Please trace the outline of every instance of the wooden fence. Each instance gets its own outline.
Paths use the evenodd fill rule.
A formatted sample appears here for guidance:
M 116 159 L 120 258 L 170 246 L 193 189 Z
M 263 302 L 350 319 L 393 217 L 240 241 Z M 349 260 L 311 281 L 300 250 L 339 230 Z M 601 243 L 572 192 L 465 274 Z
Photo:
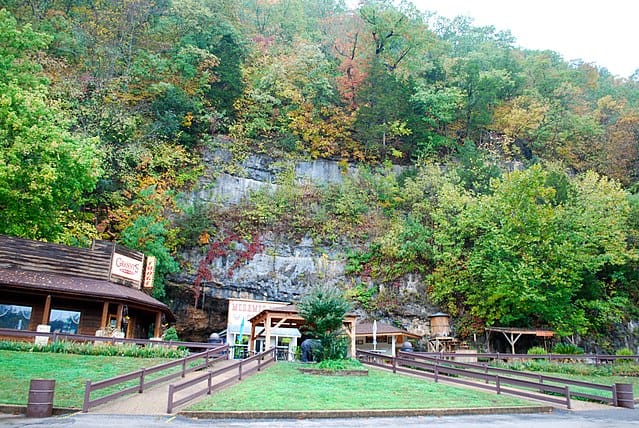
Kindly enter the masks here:
M 420 352 L 419 354 L 441 359 L 471 358 L 475 358 L 480 361 L 486 361 L 539 360 L 558 361 L 556 362 L 569 361 L 578 361 L 586 363 L 599 365 L 619 361 L 633 361 L 639 363 L 639 355 L 622 356 L 618 355 L 596 354 L 523 354 L 501 353 L 475 353 L 435 352 Z
M 245 376 L 258 371 L 270 364 L 276 361 L 275 347 L 268 350 L 214 371 L 210 371 L 190 380 L 177 384 L 173 384 L 169 385 L 167 409 L 167 413 L 172 413 L 173 409 L 203 395 L 210 395 L 213 391 L 233 383 L 239 381 Z M 180 398 L 176 398 L 176 394 L 185 390 L 196 386 L 205 382 L 207 385 L 197 389 Z M 236 370 L 238 372 L 237 376 L 226 377 L 215 382 L 216 378 L 220 378 L 222 374 Z M 250 366 L 254 361 L 255 363 Z
M 431 379 L 437 382 L 441 379 L 450 382 L 491 390 L 498 394 L 505 393 L 544 401 L 565 406 L 571 409 L 571 397 L 578 397 L 624 407 L 629 406 L 628 399 L 621 404 L 618 399 L 618 393 L 620 389 L 625 388 L 626 384 L 604 385 L 536 374 L 530 374 L 511 370 L 491 368 L 484 364 L 473 364 L 441 359 L 428 354 L 400 352 L 396 358 L 365 351 L 358 351 L 357 356 L 363 363 L 392 370 L 394 372 L 408 373 Z M 603 392 L 607 395 L 599 395 L 571 390 L 569 386 L 577 386 Z
M 82 411 L 86 413 L 92 407 L 105 403 L 114 399 L 134 392 L 143 393 L 146 388 L 167 381 L 176 377 L 183 377 L 188 373 L 206 368 L 211 364 L 216 361 L 227 358 L 228 349 L 227 345 L 218 345 L 217 348 L 212 349 L 177 360 L 165 363 L 148 368 L 143 368 L 137 371 L 97 382 L 87 381 L 85 389 L 83 406 Z M 138 380 L 137 384 L 92 400 L 90 395 L 96 391 L 128 382 Z M 180 370 L 149 380 L 146 377 L 178 366 Z M 201 359 L 202 363 L 194 365 L 192 364 Z

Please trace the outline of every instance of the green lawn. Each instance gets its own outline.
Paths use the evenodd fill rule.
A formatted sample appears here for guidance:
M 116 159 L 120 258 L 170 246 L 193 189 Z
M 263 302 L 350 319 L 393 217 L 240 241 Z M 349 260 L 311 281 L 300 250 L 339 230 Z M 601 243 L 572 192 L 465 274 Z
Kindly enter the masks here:
M 250 377 L 240 383 L 215 394 L 192 406 L 188 410 L 232 411 L 237 410 L 318 410 L 451 408 L 509 406 L 523 406 L 532 404 L 514 397 L 439 384 L 430 381 L 369 368 L 369 376 L 322 376 L 301 374 L 297 369 L 301 364 L 279 362 L 261 373 Z
M 84 355 L 6 351 L 0 351 L 0 403 L 26 405 L 28 401 L 28 392 L 31 379 L 56 379 L 54 399 L 54 406 L 81 408 L 85 386 L 87 380 L 97 381 L 159 364 L 169 360 L 165 359 L 145 358 L 89 356 Z M 100 395 L 92 395 L 93 398 Z

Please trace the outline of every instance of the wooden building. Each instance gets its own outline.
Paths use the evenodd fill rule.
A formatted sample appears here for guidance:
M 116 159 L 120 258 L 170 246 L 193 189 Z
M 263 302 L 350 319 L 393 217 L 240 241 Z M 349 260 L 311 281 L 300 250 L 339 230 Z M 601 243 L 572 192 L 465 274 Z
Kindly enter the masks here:
M 39 326 L 49 326 L 44 331 L 89 335 L 118 333 L 127 338 L 160 337 L 162 323 L 175 321 L 174 316 L 166 305 L 150 296 L 145 290 L 151 290 L 153 281 L 154 259 L 111 242 L 96 240 L 90 248 L 80 248 L 23 239 L 0 235 L 0 328 L 36 331 Z
M 356 344 L 358 350 L 373 351 L 385 355 L 396 356 L 399 349 L 401 349 L 402 345 L 410 339 L 419 340 L 421 336 L 382 322 L 360 321 L 357 323 Z
M 300 314 L 296 305 L 289 304 L 264 309 L 249 319 L 251 326 L 251 330 L 249 340 L 249 352 L 255 351 L 258 346 L 263 346 L 264 350 L 276 345 L 273 341 L 274 337 L 273 333 L 275 329 L 284 328 L 301 330 L 306 323 Z M 350 345 L 348 350 L 350 358 L 354 358 L 356 354 L 356 316 L 353 314 L 345 314 L 343 321 L 343 334 L 348 337 Z

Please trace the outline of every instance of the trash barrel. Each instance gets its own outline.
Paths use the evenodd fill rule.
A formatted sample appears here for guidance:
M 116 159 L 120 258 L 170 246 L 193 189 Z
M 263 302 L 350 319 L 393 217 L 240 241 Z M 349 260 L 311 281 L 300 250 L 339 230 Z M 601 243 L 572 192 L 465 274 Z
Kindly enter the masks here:
M 49 417 L 52 415 L 53 407 L 53 401 L 55 384 L 55 380 L 35 379 L 31 379 L 27 408 L 27 417 L 32 417 L 36 418 Z
M 633 409 L 635 408 L 634 403 L 633 388 L 633 384 L 628 384 L 616 383 L 615 386 L 617 397 L 617 406 L 625 408 Z

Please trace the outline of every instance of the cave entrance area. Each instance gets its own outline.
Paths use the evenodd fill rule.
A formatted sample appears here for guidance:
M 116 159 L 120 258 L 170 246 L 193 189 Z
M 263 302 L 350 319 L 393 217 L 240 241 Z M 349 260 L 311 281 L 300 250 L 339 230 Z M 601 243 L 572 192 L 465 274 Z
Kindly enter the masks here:
M 272 346 L 271 339 L 274 329 L 279 328 L 283 328 L 302 329 L 306 321 L 302 318 L 296 305 L 288 304 L 264 309 L 256 315 L 249 319 L 251 326 L 251 333 L 248 341 L 249 353 L 255 350 L 259 339 L 264 341 L 264 346 L 267 350 Z M 357 317 L 352 314 L 347 314 L 344 318 L 344 331 L 350 340 L 349 357 L 354 358 L 356 354 L 356 323 Z

